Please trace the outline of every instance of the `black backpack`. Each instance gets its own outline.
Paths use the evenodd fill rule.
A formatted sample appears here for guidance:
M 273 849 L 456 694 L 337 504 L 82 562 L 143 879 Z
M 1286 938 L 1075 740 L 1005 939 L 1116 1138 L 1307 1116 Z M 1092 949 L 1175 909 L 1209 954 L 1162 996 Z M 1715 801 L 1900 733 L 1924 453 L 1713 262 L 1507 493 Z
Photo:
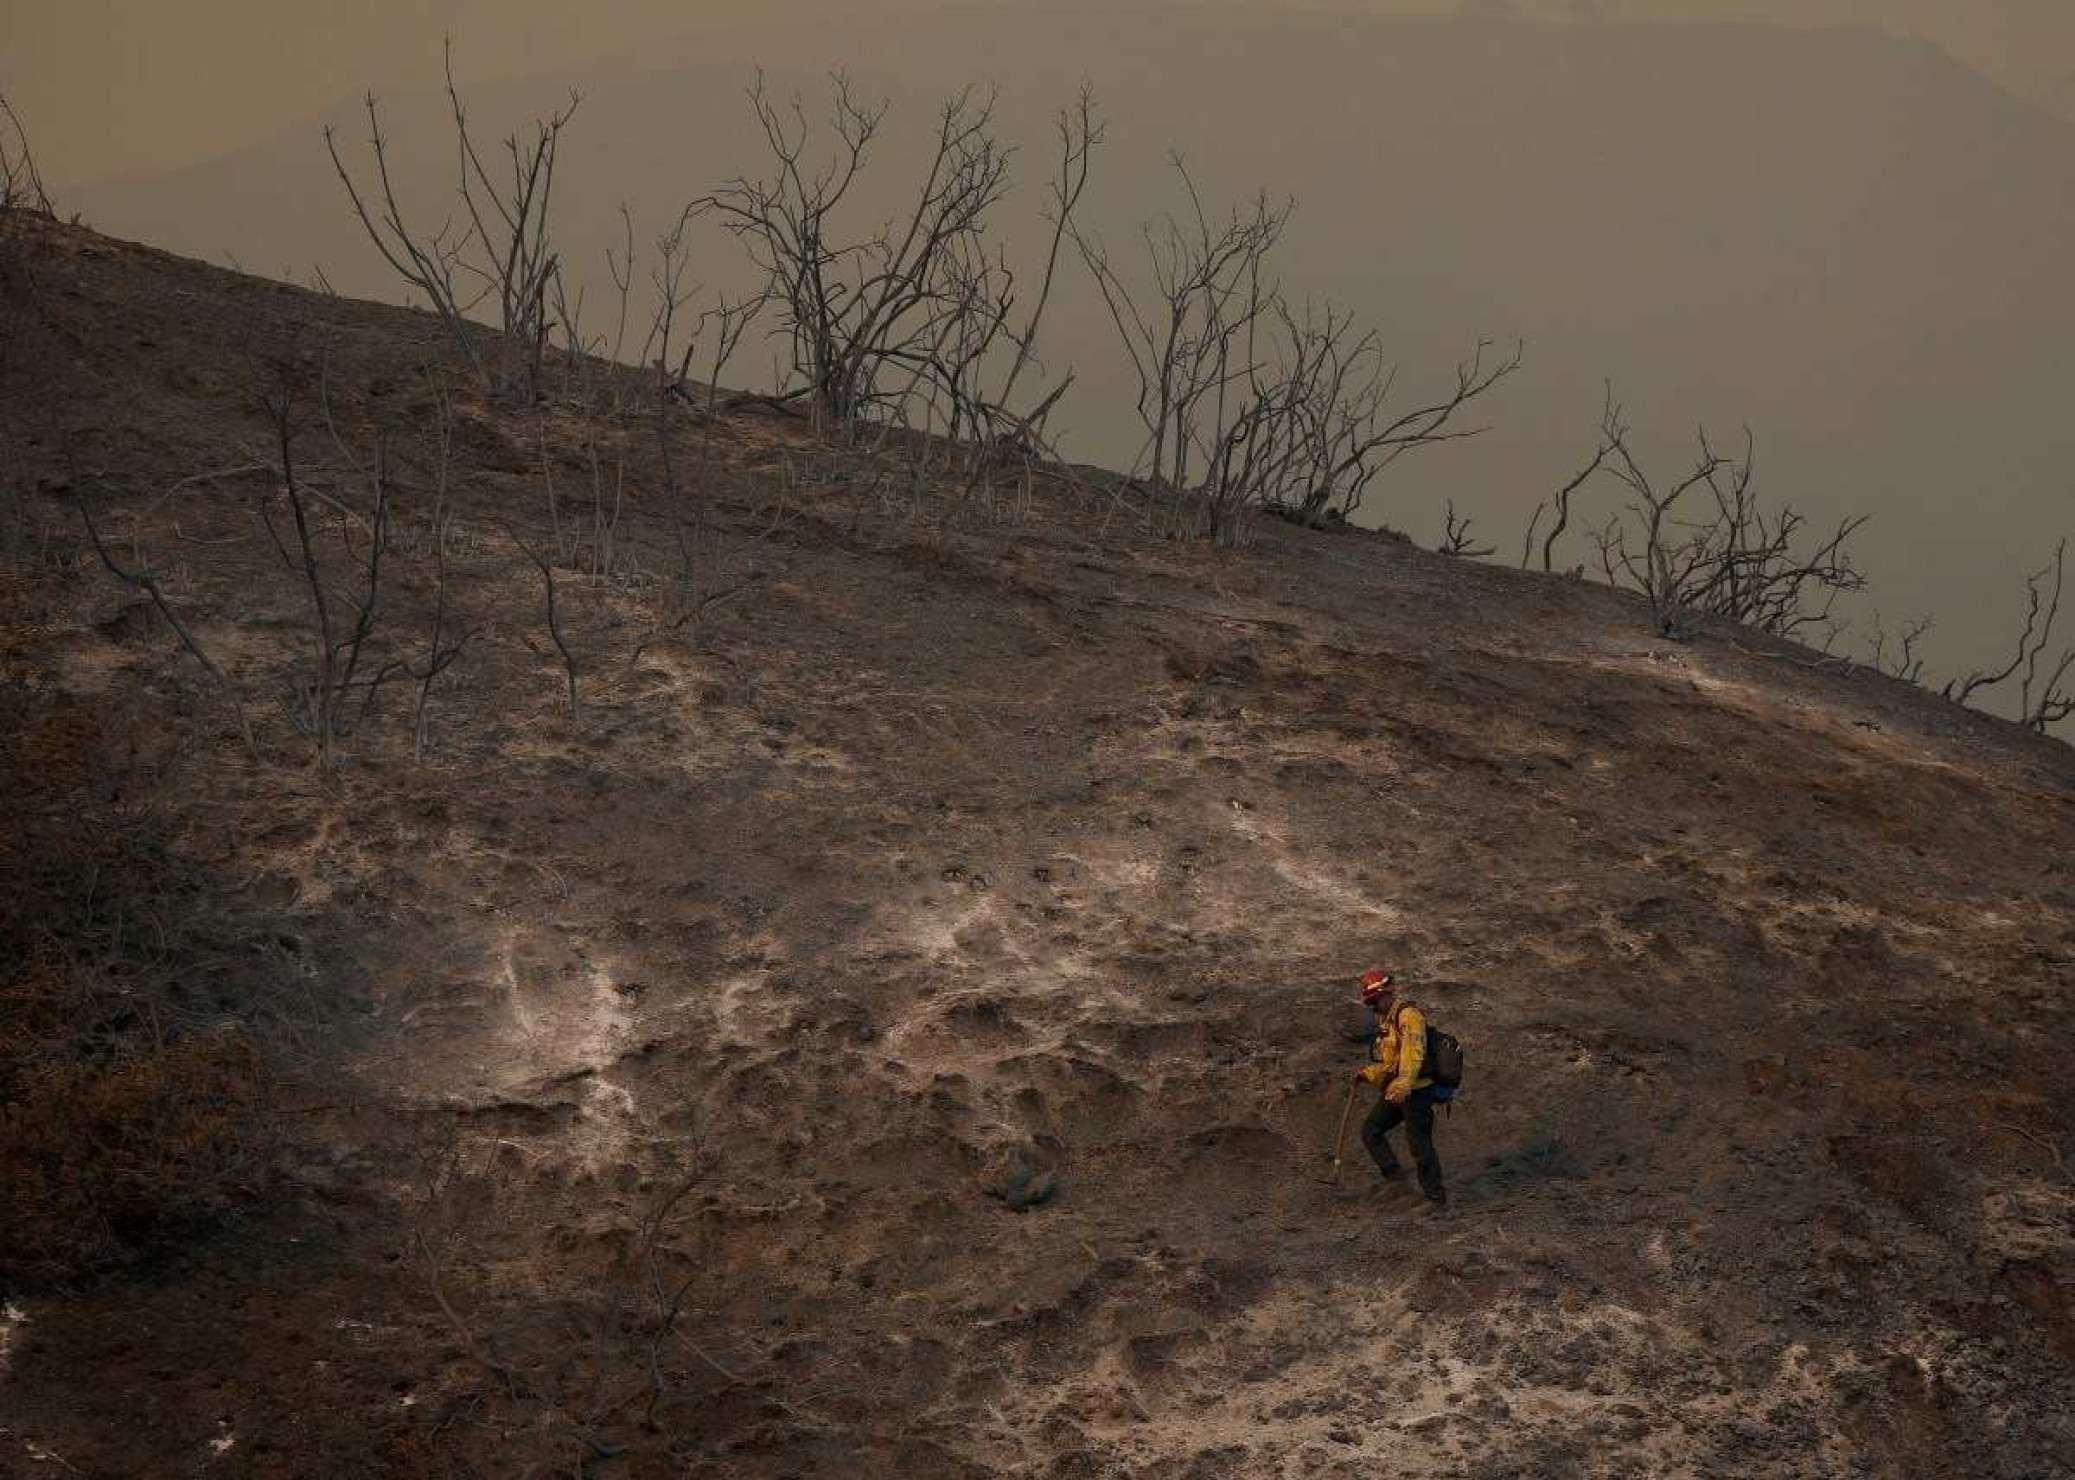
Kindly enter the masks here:
M 1465 1055 L 1460 1041 L 1452 1034 L 1430 1022 L 1426 1029 L 1423 1071 L 1437 1086 L 1453 1090 L 1459 1088 L 1463 1080 Z

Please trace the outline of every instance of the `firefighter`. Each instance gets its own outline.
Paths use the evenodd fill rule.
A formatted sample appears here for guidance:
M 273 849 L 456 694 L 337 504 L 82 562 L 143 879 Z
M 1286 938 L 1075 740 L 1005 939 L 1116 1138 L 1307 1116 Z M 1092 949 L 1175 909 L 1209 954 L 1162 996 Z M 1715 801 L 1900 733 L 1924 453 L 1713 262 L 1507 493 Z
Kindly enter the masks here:
M 1423 1197 L 1436 1211 L 1445 1208 L 1447 1199 L 1441 1164 L 1434 1143 L 1434 1110 L 1437 1098 L 1434 1080 L 1425 1074 L 1427 1031 L 1426 1017 L 1416 1005 L 1400 996 L 1391 973 L 1371 968 L 1360 979 L 1361 1001 L 1373 1012 L 1376 1032 L 1369 1062 L 1356 1072 L 1357 1079 L 1383 1091 L 1380 1100 L 1361 1126 L 1361 1140 L 1387 1183 L 1399 1182 L 1404 1172 L 1386 1137 L 1403 1122 Z

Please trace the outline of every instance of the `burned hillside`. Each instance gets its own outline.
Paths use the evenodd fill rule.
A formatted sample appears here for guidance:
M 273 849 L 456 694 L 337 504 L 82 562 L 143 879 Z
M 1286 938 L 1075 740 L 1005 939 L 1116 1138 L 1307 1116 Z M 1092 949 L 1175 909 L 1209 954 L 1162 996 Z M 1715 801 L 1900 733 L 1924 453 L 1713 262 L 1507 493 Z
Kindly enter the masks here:
M 1 1022 L 0 1453 L 21 1473 L 1099 1476 L 1720 1474 L 2033 1476 L 2075 1471 L 2075 1081 L 2067 1065 L 2075 949 L 2075 762 L 2065 746 L 1875 673 L 1727 625 L 1660 638 L 1640 597 L 1442 555 L 1381 535 L 1263 520 L 1243 549 L 1168 538 L 1117 478 L 1037 461 L 967 477 L 925 438 L 839 441 L 764 403 L 687 406 L 659 440 L 639 372 L 575 363 L 529 404 L 487 397 L 458 370 L 436 319 L 242 276 L 55 224 L 10 217 L 0 467 Z M 1468 1047 L 1469 1078 L 1438 1133 L 1455 1203 L 1437 1219 L 1354 1161 L 1330 1184 L 1361 969 L 1384 964 Z

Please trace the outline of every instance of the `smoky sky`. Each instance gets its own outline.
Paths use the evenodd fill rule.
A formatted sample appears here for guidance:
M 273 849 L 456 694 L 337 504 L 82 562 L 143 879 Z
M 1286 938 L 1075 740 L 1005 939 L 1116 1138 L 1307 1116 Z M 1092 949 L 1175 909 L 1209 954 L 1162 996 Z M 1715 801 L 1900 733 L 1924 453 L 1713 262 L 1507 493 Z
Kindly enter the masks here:
M 1476 341 L 1525 342 L 1524 370 L 1480 408 L 1488 434 L 1394 466 L 1363 514 L 1432 543 L 1450 505 L 1513 561 L 1531 510 L 1587 458 L 1610 381 L 1653 468 L 1677 476 L 1703 424 L 1719 442 L 1754 440 L 1760 495 L 1821 523 L 1871 515 L 1854 547 L 1872 589 L 1848 608 L 1847 650 L 1927 615 L 1932 678 L 2004 661 L 2024 614 L 2024 580 L 2075 527 L 2075 434 L 2065 347 L 2074 340 L 2075 7 L 2060 0 L 1581 0 L 1460 5 L 1129 4 L 559 5 L 513 0 L 296 7 L 218 0 L 174 6 L 9 3 L 0 77 L 36 137 L 54 193 L 99 228 L 219 262 L 395 302 L 403 295 L 354 225 L 322 147 L 323 122 L 358 141 L 357 93 L 381 92 L 405 195 L 432 220 L 452 162 L 434 91 L 444 34 L 486 134 L 506 130 L 582 90 L 557 191 L 557 236 L 600 326 L 625 203 L 645 244 L 687 200 L 763 163 L 741 91 L 758 69 L 815 113 L 832 66 L 894 105 L 853 225 L 900 208 L 935 105 L 962 84 L 990 87 L 1022 181 L 994 225 L 1020 261 L 1040 246 L 1051 117 L 1087 81 L 1109 123 L 1081 219 L 1121 252 L 1145 218 L 1181 204 L 1168 155 L 1180 150 L 1212 202 L 1240 201 L 1259 188 L 1297 201 L 1277 268 L 1292 298 L 1343 304 L 1382 333 L 1409 397 L 1442 385 Z M 1039 345 L 1049 373 L 1076 377 L 1057 415 L 1072 454 L 1115 464 L 1133 453 L 1130 376 L 1091 284 L 1070 265 Z M 741 289 L 748 270 L 727 241 L 701 238 L 692 274 L 708 293 Z M 734 369 L 736 384 L 769 380 L 771 347 L 757 342 Z M 1581 522 L 1612 517 L 1611 489 L 1581 510 Z M 1558 558 L 1589 564 L 1582 540 Z
M 363 0 L 353 5 L 282 5 L 274 0 L 0 0 L 0 85 L 39 128 L 45 173 L 59 183 L 185 163 L 246 144 L 365 86 L 404 91 L 436 81 L 442 33 L 465 37 L 464 76 L 471 80 L 554 73 L 666 37 L 710 35 L 724 49 L 751 30 L 771 7 L 742 0 L 612 0 L 581 6 L 561 0 Z M 1751 21 L 1807 27 L 1863 26 L 1932 41 L 2019 95 L 2075 116 L 2075 5 L 2057 0 L 1385 0 L 1314 3 L 1259 0 L 1254 11 L 1414 16 L 1478 10 L 1584 24 L 1642 20 Z M 834 0 L 817 8 L 834 15 L 882 14 L 887 25 L 908 29 L 925 60 L 931 40 L 912 0 Z M 972 0 L 972 9 L 1015 10 L 1022 0 Z

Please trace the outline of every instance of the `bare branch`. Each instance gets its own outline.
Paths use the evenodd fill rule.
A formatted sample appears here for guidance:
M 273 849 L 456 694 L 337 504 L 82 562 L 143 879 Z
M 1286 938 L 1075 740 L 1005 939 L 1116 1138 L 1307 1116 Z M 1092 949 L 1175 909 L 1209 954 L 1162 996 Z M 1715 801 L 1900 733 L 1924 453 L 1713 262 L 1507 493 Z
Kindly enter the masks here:
M 468 225 L 457 236 L 448 223 L 428 236 L 407 226 L 388 171 L 387 145 L 372 92 L 364 100 L 374 172 L 373 187 L 365 196 L 343 160 L 332 128 L 323 133 L 336 172 L 367 235 L 394 271 L 427 298 L 486 391 L 536 395 L 550 326 L 549 295 L 560 267 L 549 233 L 550 210 L 560 136 L 582 101 L 572 92 L 566 106 L 535 121 L 526 140 L 515 134 L 504 141 L 512 179 L 503 186 L 493 179 L 477 149 L 453 75 L 451 40 L 445 45 L 445 82 L 456 139 L 458 162 L 457 194 Z M 498 303 L 502 364 L 494 369 L 483 357 L 466 315 L 489 297 Z M 473 295 L 462 285 L 465 278 L 479 285 Z
M 1542 544 L 1541 568 L 1545 573 L 1552 570 L 1554 545 L 1568 527 L 1571 509 L 1571 499 L 1601 468 L 1614 449 L 1603 434 L 1591 460 L 1560 489 L 1553 497 L 1554 521 Z M 1614 403 L 1611 383 L 1608 383 L 1602 417 L 1602 427 L 1619 424 L 1619 409 Z M 1521 566 L 1526 569 L 1535 528 L 1544 506 L 1539 505 L 1527 533 Z
M 1774 513 L 1764 509 L 1752 490 L 1756 470 L 1749 429 L 1740 458 L 1718 453 L 1703 428 L 1698 435 L 1699 452 L 1691 471 L 1667 489 L 1655 483 L 1634 455 L 1622 409 L 1610 394 L 1601 421 L 1601 465 L 1632 494 L 1631 502 L 1595 537 L 1609 584 L 1629 584 L 1650 599 L 1653 622 L 1664 636 L 1683 636 L 1692 615 L 1716 616 L 1780 636 L 1791 636 L 1828 620 L 1838 595 L 1863 589 L 1866 582 L 1844 547 L 1866 520 L 1864 516 L 1847 518 L 1811 547 L 1796 549 L 1804 517 L 1786 505 Z M 1704 493 L 1713 505 L 1694 519 L 1683 518 L 1683 506 Z M 1632 522 L 1642 550 L 1632 553 L 1627 544 L 1627 523 Z
M 1053 229 L 1037 299 L 1022 331 L 1014 336 L 1016 355 L 993 403 L 1005 412 L 1013 403 L 1013 392 L 1022 373 L 1033 361 L 1038 330 L 1050 298 L 1062 247 L 1071 229 L 1073 216 L 1087 184 L 1093 150 L 1104 141 L 1105 126 L 1095 115 L 1092 87 L 1085 83 L 1074 108 L 1061 110 L 1057 123 L 1060 145 L 1059 171 L 1051 186 L 1051 205 L 1048 213 Z M 1023 425 L 1041 427 L 1047 413 L 1066 387 L 1063 380 L 1035 411 L 1022 419 Z
M 446 227 L 428 238 L 414 233 L 404 221 L 387 169 L 387 142 L 381 130 L 376 98 L 369 92 L 363 101 L 370 125 L 369 143 L 380 193 L 379 214 L 373 213 L 340 156 L 336 135 L 328 125 L 323 134 L 337 174 L 367 235 L 394 271 L 426 297 L 478 379 L 488 388 L 492 379 L 466 318 L 468 307 L 455 280 L 456 259 L 467 243 L 451 241 Z
M 1870 665 L 1880 672 L 1913 684 L 1921 684 L 1923 680 L 1924 661 L 1917 651 L 1918 644 L 1931 630 L 1934 621 L 1929 617 L 1920 617 L 1906 626 L 1898 636 L 1894 650 L 1890 651 L 1888 635 L 1884 628 L 1880 614 L 1876 611 L 1870 647 Z
M 84 501 L 79 507 L 80 517 L 97 555 L 104 567 L 120 581 L 144 592 L 195 662 L 216 681 L 233 708 L 248 753 L 257 751 L 254 733 L 235 684 L 207 654 L 167 600 L 159 583 L 149 570 L 141 565 L 133 571 L 119 565 L 105 543 Z
M 24 125 L 4 94 L 0 94 L 0 209 L 17 210 L 46 217 L 55 217 L 55 210 L 41 177 Z
M 1445 516 L 1445 540 L 1439 548 L 1441 553 L 1471 559 L 1486 558 L 1495 553 L 1495 546 L 1476 547 L 1470 543 L 1469 533 L 1473 520 L 1466 516 L 1458 518 L 1451 499 L 1447 505 Z
M 766 277 L 763 297 L 781 306 L 793 377 L 833 430 L 854 437 L 869 416 L 898 418 L 908 398 L 924 384 L 957 403 L 971 395 L 937 353 L 955 329 L 962 343 L 990 342 L 1003 326 L 999 313 L 990 325 L 962 321 L 1000 303 L 992 294 L 974 292 L 973 266 L 987 213 L 1006 191 L 1011 153 L 993 137 L 993 100 L 976 100 L 970 90 L 955 95 L 939 111 L 934 151 L 902 226 L 853 241 L 836 241 L 832 218 L 862 170 L 886 106 L 860 104 L 841 74 L 833 78 L 833 159 L 812 176 L 802 166 L 809 130 L 797 99 L 786 116 L 772 103 L 760 78 L 748 96 L 775 166 L 768 179 L 738 178 L 704 199 Z
M 1992 672 L 1977 670 L 1963 680 L 1952 680 L 1944 689 L 1945 696 L 1963 705 L 1979 690 L 1997 686 L 2022 673 L 2017 719 L 2028 728 L 2042 731 L 2075 713 L 2075 690 L 2062 687 L 2075 667 L 2075 647 L 2068 648 L 2042 675 L 2041 662 L 2056 629 L 2063 594 L 2067 540 L 2058 541 L 2053 562 L 2027 577 L 2027 613 L 2012 659 L 2002 669 Z M 2051 575 L 2050 589 L 2044 584 Z
M 543 577 L 545 588 L 546 618 L 551 637 L 564 662 L 568 697 L 572 715 L 581 714 L 578 684 L 579 664 L 564 635 L 560 620 L 553 567 L 549 560 L 543 558 L 512 526 L 506 525 L 507 533 L 521 551 L 532 561 Z

